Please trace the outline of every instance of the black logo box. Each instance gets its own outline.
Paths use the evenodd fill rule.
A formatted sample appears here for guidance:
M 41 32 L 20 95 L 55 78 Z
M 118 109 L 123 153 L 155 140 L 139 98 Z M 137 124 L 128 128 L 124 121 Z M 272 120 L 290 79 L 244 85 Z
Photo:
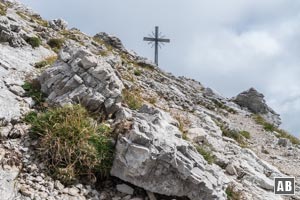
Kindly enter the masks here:
M 274 180 L 274 193 L 280 195 L 295 195 L 295 178 L 293 177 L 275 177 Z M 289 189 L 291 190 L 286 190 Z

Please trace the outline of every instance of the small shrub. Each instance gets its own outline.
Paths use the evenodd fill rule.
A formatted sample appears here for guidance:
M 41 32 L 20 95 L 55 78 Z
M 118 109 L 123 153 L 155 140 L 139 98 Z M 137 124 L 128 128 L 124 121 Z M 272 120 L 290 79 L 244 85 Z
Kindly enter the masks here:
M 26 39 L 26 42 L 32 46 L 32 48 L 35 48 L 40 46 L 41 44 L 41 40 L 37 37 L 30 37 Z
M 44 59 L 45 60 L 35 63 L 34 67 L 38 68 L 42 68 L 48 65 L 52 65 L 57 59 L 57 56 L 51 56 Z
M 143 104 L 143 101 L 138 91 L 135 91 L 123 90 L 122 94 L 123 96 L 123 102 L 127 104 L 129 108 L 133 110 L 137 110 L 141 108 Z
M 197 151 L 203 156 L 203 158 L 209 163 L 207 164 L 211 164 L 214 163 L 216 158 L 215 157 L 211 151 L 201 146 L 197 145 L 196 146 Z
M 64 43 L 64 39 L 60 38 L 52 38 L 46 43 L 54 50 L 52 51 L 58 52 L 62 47 Z
M 137 69 L 135 70 L 134 71 L 134 75 L 139 76 L 141 76 L 142 72 L 141 70 Z
M 35 102 L 38 107 L 44 102 L 45 96 L 40 90 L 40 86 L 37 80 L 29 82 L 27 80 L 22 86 L 26 93 L 25 95 L 32 98 Z
M 110 140 L 109 139 L 110 127 L 104 124 L 98 125 L 92 122 L 86 109 L 79 105 L 76 105 L 50 109 L 42 113 L 28 113 L 24 120 L 32 126 L 30 133 L 30 136 L 39 140 L 37 151 L 38 155 L 42 158 L 49 171 L 49 173 L 66 184 L 72 183 L 79 178 L 88 178 L 91 180 L 95 180 L 96 176 L 99 175 L 103 177 L 108 175 L 112 164 L 113 154 L 113 148 Z
M 7 11 L 7 10 L 6 6 L 1 3 L 0 4 L 0 15 L 5 16 Z
M 233 185 L 229 185 L 226 189 L 225 192 L 227 196 L 227 200 L 241 200 L 242 198 L 242 193 L 238 191 L 236 191 L 234 186 Z

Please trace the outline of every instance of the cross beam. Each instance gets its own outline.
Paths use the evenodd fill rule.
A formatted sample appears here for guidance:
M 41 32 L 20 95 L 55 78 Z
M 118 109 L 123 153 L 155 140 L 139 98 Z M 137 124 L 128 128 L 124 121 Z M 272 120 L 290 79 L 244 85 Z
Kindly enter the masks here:
M 144 37 L 144 39 L 142 40 L 147 41 L 151 43 L 154 43 L 155 49 L 155 54 L 154 61 L 155 59 L 155 64 L 158 65 L 158 48 L 160 43 L 169 43 L 170 41 L 170 39 L 160 38 L 159 32 L 159 28 L 157 25 L 155 28 L 155 34 L 154 32 L 153 37 Z

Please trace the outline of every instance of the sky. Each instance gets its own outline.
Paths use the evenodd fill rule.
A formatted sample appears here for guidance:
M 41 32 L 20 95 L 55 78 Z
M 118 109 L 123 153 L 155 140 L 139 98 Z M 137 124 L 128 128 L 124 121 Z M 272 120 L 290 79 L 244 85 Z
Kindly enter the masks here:
M 300 1 L 290 0 L 185 0 L 108 0 L 20 0 L 47 19 L 64 18 L 68 23 L 70 28 L 75 27 L 92 36 L 98 32 L 106 32 L 119 37 L 127 48 L 133 50 L 143 56 L 153 59 L 154 49 L 141 39 L 153 32 L 156 25 L 160 27 L 162 34 L 171 39 L 171 43 L 163 46 L 159 51 L 159 67 L 178 76 L 186 76 L 200 81 L 204 86 L 212 88 L 226 97 L 232 97 L 245 90 L 254 87 L 265 95 L 268 105 L 280 114 L 283 122 L 282 127 L 295 135 L 300 136 L 300 123 L 298 123 L 300 114 Z

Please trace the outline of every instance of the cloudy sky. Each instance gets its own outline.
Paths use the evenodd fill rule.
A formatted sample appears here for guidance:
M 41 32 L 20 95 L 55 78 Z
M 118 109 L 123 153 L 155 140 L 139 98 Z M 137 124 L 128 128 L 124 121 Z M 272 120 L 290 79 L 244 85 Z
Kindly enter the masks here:
M 268 104 L 281 114 L 283 121 L 283 127 L 296 135 L 300 136 L 300 122 L 298 124 L 300 113 L 300 1 L 290 0 L 228 0 L 224 1 L 214 0 L 135 0 L 20 0 L 47 19 L 62 18 L 69 22 L 69 27 L 76 27 L 88 34 L 92 35 L 102 31 L 116 35 L 122 40 L 126 47 L 135 51 L 144 56 L 152 58 L 154 50 L 141 39 L 153 31 L 155 24 L 159 26 L 164 35 L 171 39 L 171 43 L 166 45 L 160 50 L 159 59 L 161 68 L 176 75 L 184 75 L 196 79 L 206 86 L 213 88 L 227 97 L 231 97 L 253 86 L 265 94 Z

